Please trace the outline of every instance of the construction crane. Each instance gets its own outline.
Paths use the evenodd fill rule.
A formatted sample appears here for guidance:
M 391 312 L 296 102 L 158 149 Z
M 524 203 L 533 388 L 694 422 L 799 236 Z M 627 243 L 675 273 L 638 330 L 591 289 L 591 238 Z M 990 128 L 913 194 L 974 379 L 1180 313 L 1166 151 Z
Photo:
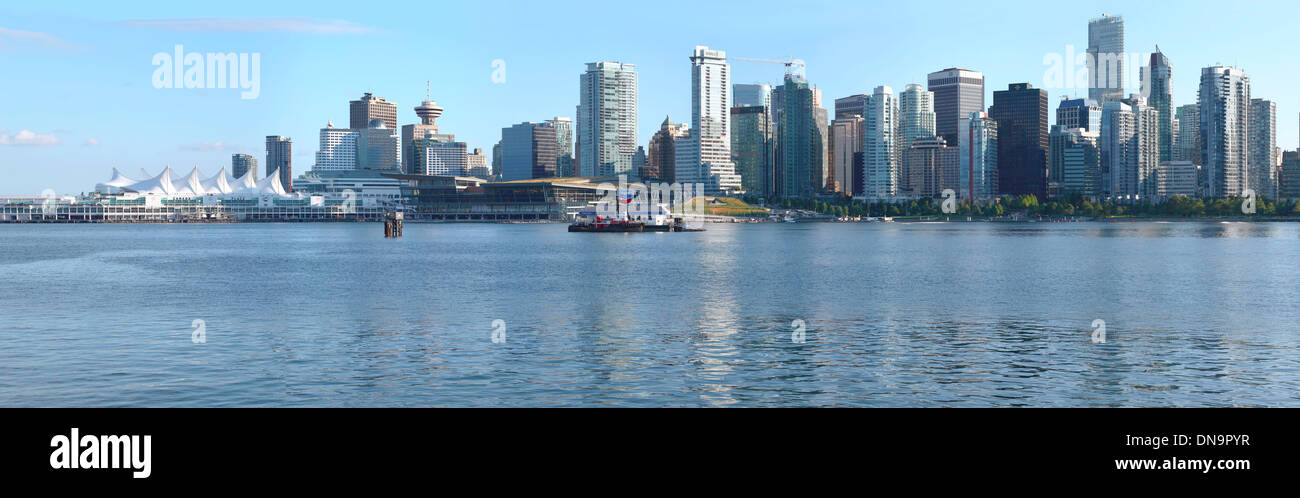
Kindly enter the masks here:
M 806 67 L 803 59 L 794 59 L 791 55 L 786 61 L 778 60 L 740 57 L 733 57 L 732 59 L 740 61 L 764 63 L 781 64 L 785 66 L 787 75 L 792 73 L 802 75 L 805 73 Z

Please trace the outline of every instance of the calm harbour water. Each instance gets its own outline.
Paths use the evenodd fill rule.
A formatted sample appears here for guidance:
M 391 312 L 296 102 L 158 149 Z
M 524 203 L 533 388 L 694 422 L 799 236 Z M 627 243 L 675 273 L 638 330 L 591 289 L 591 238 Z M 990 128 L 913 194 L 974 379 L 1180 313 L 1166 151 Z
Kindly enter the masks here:
M 0 308 L 0 406 L 574 406 L 1300 406 L 1300 223 L 1149 223 L 713 224 L 703 233 L 569 234 L 563 225 L 407 224 L 404 239 L 384 240 L 380 224 L 0 225 L 0 278 L 6 293 Z M 1106 343 L 1091 342 L 1095 319 L 1105 320 Z M 804 322 L 806 343 L 792 342 L 792 321 Z M 495 319 L 504 321 L 505 342 L 492 342 Z M 194 320 L 201 320 L 207 343 L 193 343 Z

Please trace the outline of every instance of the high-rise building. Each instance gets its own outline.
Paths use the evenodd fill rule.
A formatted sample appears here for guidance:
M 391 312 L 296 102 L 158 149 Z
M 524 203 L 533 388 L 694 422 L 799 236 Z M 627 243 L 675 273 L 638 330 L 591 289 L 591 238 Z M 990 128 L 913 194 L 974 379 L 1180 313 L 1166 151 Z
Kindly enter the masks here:
M 856 94 L 849 96 L 836 99 L 834 103 L 835 117 L 836 120 L 842 119 L 853 116 L 864 116 L 866 103 L 870 96 L 866 94 Z
M 982 73 L 960 68 L 949 68 L 928 74 L 927 83 L 928 90 L 933 94 L 933 107 L 936 117 L 936 133 L 949 144 L 959 143 L 958 130 L 958 122 L 974 112 L 982 113 L 986 111 L 984 77 Z
M 1123 101 L 1131 107 L 1134 118 L 1134 140 L 1131 144 L 1128 168 L 1135 179 L 1136 189 L 1133 193 L 1135 199 L 1151 199 L 1157 197 L 1159 181 L 1159 141 L 1160 123 L 1158 111 L 1139 95 L 1133 95 Z
M 255 180 L 258 178 L 258 168 L 257 159 L 253 156 L 249 154 L 244 154 L 238 153 L 232 155 L 232 173 L 235 178 L 241 178 L 250 172 Z
M 1057 110 L 1056 124 L 1067 130 L 1075 128 L 1081 128 L 1085 130 L 1096 132 L 1100 132 L 1102 110 L 1100 105 L 1094 101 L 1086 99 L 1069 99 L 1063 96 Z
M 1008 89 L 994 92 L 994 102 L 989 111 L 989 116 L 998 124 L 998 191 L 1000 195 L 1017 195 L 1032 194 L 1043 200 L 1046 196 L 1048 173 L 1048 95 L 1045 90 L 1033 88 L 1029 83 L 1009 84 Z
M 1241 68 L 1222 66 L 1203 67 L 1198 95 L 1199 115 L 1199 154 L 1205 179 L 1205 195 L 1211 197 L 1241 196 L 1248 185 L 1248 141 L 1250 100 L 1250 79 Z
M 1190 161 L 1168 161 L 1160 164 L 1158 195 L 1159 199 L 1166 199 L 1179 195 L 1189 197 L 1198 197 L 1198 173 L 1197 166 Z
M 427 94 L 425 99 L 414 110 L 421 122 L 401 126 L 401 148 L 403 160 L 403 170 L 408 172 L 412 171 L 412 163 L 415 157 L 413 145 L 415 139 L 424 137 L 429 130 L 438 135 L 439 131 L 435 120 L 443 114 L 443 108 L 439 106 Z M 443 140 L 449 142 L 454 142 L 454 135 L 444 135 Z
M 361 131 L 348 128 L 335 128 L 331 122 L 327 122 L 327 127 L 320 129 L 319 147 L 315 157 L 316 161 L 312 168 L 312 172 L 326 172 L 351 171 L 358 168 L 358 139 Z
M 834 172 L 830 167 L 830 155 L 829 114 L 827 110 L 821 107 L 820 91 L 814 88 L 815 102 L 813 109 L 814 125 L 814 145 L 818 150 L 814 150 L 813 175 L 811 179 L 815 190 L 820 191 L 826 190 L 827 186 L 835 182 Z
M 579 177 L 612 176 L 632 173 L 632 158 L 637 145 L 636 133 L 637 121 L 637 76 L 634 65 L 616 62 L 595 62 L 586 64 L 586 72 L 580 76 L 579 103 L 577 107 L 576 161 Z
M 1135 146 L 1133 142 L 1135 138 L 1135 117 L 1131 106 L 1121 101 L 1113 100 L 1104 104 L 1100 139 L 1102 179 L 1103 179 L 1102 194 L 1106 196 L 1121 197 L 1134 194 L 1136 190 L 1136 171 L 1130 178 L 1128 167 L 1130 158 L 1136 156 L 1131 151 Z
M 380 97 L 376 97 L 367 92 L 359 99 L 350 102 L 350 113 L 349 128 L 356 129 L 367 129 L 372 119 L 381 119 L 390 130 L 397 130 L 397 104 Z
M 852 196 L 856 194 L 855 186 L 861 183 L 856 179 L 860 172 L 855 169 L 855 157 L 860 157 L 862 144 L 862 128 L 864 120 L 858 113 L 835 119 L 829 124 L 829 135 L 828 156 L 830 160 L 830 168 L 833 173 L 833 183 L 827 186 L 830 190 Z
M 1144 68 L 1142 81 L 1144 94 L 1150 106 L 1155 109 L 1158 123 L 1159 161 L 1164 162 L 1174 160 L 1176 156 L 1174 140 L 1174 110 L 1171 90 L 1172 68 L 1168 59 L 1156 46 L 1156 52 L 1150 55 L 1149 67 Z
M 502 181 L 511 181 L 551 177 L 555 176 L 557 154 L 556 128 L 548 122 L 544 123 L 525 122 L 502 129 L 502 147 L 503 153 L 501 175 Z
M 1250 104 L 1248 126 L 1248 186 L 1259 196 L 1275 199 L 1277 195 L 1276 184 L 1276 167 L 1278 160 L 1276 129 L 1276 121 L 1277 107 L 1274 101 L 1263 99 L 1251 99 Z
M 890 87 L 881 85 L 875 88 L 867 103 L 862 132 L 863 140 L 862 150 L 863 158 L 863 190 L 859 196 L 869 200 L 886 200 L 900 195 L 900 170 L 898 162 L 898 108 L 896 100 Z
M 642 174 L 642 180 L 676 181 L 676 155 L 675 144 L 677 140 L 682 139 L 688 134 L 688 126 L 684 124 L 674 124 L 667 115 L 660 128 L 652 137 L 648 145 L 646 169 Z
M 1102 104 L 1107 101 L 1123 99 L 1126 79 L 1123 18 L 1118 16 L 1110 16 L 1103 14 L 1100 18 L 1090 19 L 1088 26 L 1088 46 L 1087 50 L 1089 82 L 1089 93 L 1088 98 Z
M 562 177 L 570 177 L 577 176 L 574 160 L 573 130 L 572 119 L 565 117 L 557 117 L 547 121 L 555 130 L 556 142 L 556 169 L 555 176 Z
M 1176 120 L 1178 124 L 1178 132 L 1175 149 L 1177 160 L 1191 162 L 1198 166 L 1201 164 L 1199 146 L 1199 104 L 1187 104 L 1176 108 Z
M 933 94 L 917 84 L 908 84 L 898 98 L 899 111 L 898 124 L 898 141 L 900 169 L 901 174 L 900 181 L 902 190 L 909 192 L 917 190 L 908 184 L 912 176 L 908 169 L 911 155 L 907 152 L 911 147 L 913 141 L 925 138 L 935 137 L 935 117 L 933 101 Z
M 500 140 L 492 146 L 491 169 L 492 178 L 499 180 L 501 173 L 502 161 L 503 159 L 502 144 Z
M 1151 199 L 1157 196 L 1159 182 L 1158 117 L 1155 109 L 1148 105 L 1146 101 L 1135 95 L 1128 99 L 1106 102 L 1103 106 L 1103 115 L 1100 142 L 1103 183 L 1102 194 L 1125 200 Z
M 907 195 L 915 197 L 930 198 L 939 197 L 945 189 L 951 189 L 955 191 L 960 188 L 959 170 L 960 164 L 958 147 L 948 147 L 942 137 L 925 137 L 914 140 L 906 152 L 908 168 Z
M 371 120 L 366 129 L 356 130 L 359 134 L 356 141 L 357 153 L 357 169 L 389 171 L 402 171 L 402 161 L 400 136 L 395 129 L 389 128 L 382 119 L 376 118 Z
M 414 169 L 414 174 L 448 176 L 462 176 L 470 174 L 469 159 L 465 142 L 446 141 L 444 135 L 435 134 L 432 130 L 427 130 L 424 137 L 415 140 L 413 145 L 415 156 L 412 165 Z
M 648 172 L 647 167 L 647 155 L 643 146 L 638 145 L 633 157 L 633 171 L 638 179 L 645 179 Z
M 909 84 L 898 97 L 899 115 L 899 143 L 900 149 L 910 148 L 912 141 L 922 138 L 934 137 L 936 128 L 933 98 L 933 93 L 925 90 L 919 84 Z
M 998 196 L 998 124 L 984 112 L 973 112 L 959 121 L 959 199 L 975 201 L 992 198 Z
M 491 177 L 491 171 L 488 165 L 488 158 L 481 148 L 476 148 L 471 152 L 466 155 L 467 174 L 470 176 L 485 179 Z
M 1279 175 L 1279 199 L 1300 199 L 1300 151 L 1288 151 L 1282 154 L 1282 164 Z
M 771 91 L 771 85 L 764 83 L 757 84 L 737 84 L 733 85 L 733 107 L 748 107 L 753 106 L 770 107 Z
M 783 84 L 773 91 L 773 105 L 778 107 L 774 112 L 776 127 L 776 164 L 773 170 L 774 195 L 785 197 L 810 197 L 821 189 L 825 181 L 825 144 L 823 140 L 827 133 L 818 127 L 824 118 L 819 118 L 820 101 L 819 92 L 811 87 L 802 74 L 786 73 Z
M 1066 128 L 1060 125 L 1053 125 L 1051 129 L 1049 140 L 1051 170 L 1055 175 L 1058 171 L 1062 195 L 1076 194 L 1095 199 L 1100 194 L 1101 178 L 1100 150 L 1098 146 L 1099 132 L 1080 128 Z
M 772 124 L 767 106 L 731 107 L 731 146 L 732 162 L 741 178 L 742 189 L 750 193 L 763 193 L 768 191 L 768 186 L 765 181 L 770 176 L 769 171 L 772 164 Z M 666 121 L 665 125 L 671 124 Z
M 709 49 L 705 46 L 696 46 L 691 57 L 691 87 L 692 129 L 690 149 L 694 154 L 685 161 L 679 160 L 676 166 L 676 183 L 704 183 L 706 192 L 713 194 L 738 190 L 741 186 L 741 179 L 731 162 L 730 113 L 729 93 L 730 89 L 730 66 L 727 62 L 725 51 Z
M 266 136 L 266 159 L 265 170 L 268 177 L 273 173 L 278 172 L 280 181 L 286 192 L 292 192 L 292 139 L 282 136 Z

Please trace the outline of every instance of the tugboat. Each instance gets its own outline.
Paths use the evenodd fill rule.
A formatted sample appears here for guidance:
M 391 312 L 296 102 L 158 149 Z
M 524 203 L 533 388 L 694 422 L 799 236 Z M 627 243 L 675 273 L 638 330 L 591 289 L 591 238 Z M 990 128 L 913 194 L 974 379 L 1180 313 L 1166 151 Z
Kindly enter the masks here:
M 608 217 L 596 216 L 593 222 L 576 221 L 568 227 L 568 232 L 641 232 L 646 231 L 646 223 Z

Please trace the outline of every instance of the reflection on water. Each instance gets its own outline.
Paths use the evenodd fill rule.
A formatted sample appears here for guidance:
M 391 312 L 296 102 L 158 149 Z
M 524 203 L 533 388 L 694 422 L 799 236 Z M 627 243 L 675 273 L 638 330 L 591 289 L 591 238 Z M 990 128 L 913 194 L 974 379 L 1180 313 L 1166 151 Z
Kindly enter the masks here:
M 1297 272 L 1299 224 L 1113 222 L 1109 223 L 793 224 L 711 225 L 701 234 L 568 234 L 561 225 L 409 225 L 404 239 L 385 240 L 377 226 L 346 224 L 0 226 L 0 277 L 8 292 L 0 322 L 0 401 L 6 406 L 516 406 L 520 405 L 715 406 L 1296 406 L 1300 390 Z M 1097 318 L 1107 323 L 1107 343 L 1092 344 L 1090 324 Z M 206 321 L 207 344 L 189 341 L 195 318 Z M 493 320 L 504 321 L 505 342 L 492 343 Z M 806 342 L 791 341 L 800 322 Z

